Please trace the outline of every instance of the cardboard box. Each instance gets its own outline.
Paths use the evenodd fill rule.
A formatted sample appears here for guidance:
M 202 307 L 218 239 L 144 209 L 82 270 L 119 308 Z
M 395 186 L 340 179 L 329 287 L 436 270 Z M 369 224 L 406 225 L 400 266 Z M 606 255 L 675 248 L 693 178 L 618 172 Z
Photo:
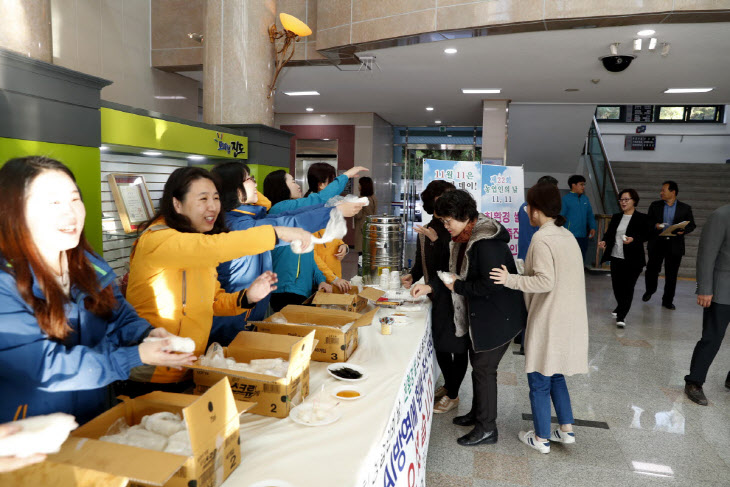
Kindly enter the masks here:
M 257 405 L 250 410 L 251 413 L 282 418 L 287 417 L 291 409 L 309 395 L 309 369 L 310 359 L 316 342 L 314 333 L 306 333 L 303 337 L 261 333 L 243 332 L 238 334 L 226 349 L 226 357 L 234 358 L 238 362 L 247 363 L 255 359 L 281 358 L 290 362 L 286 376 L 282 378 L 261 374 L 202 366 L 197 362 L 190 367 L 194 371 L 195 393 L 202 394 L 210 387 L 226 376 L 230 382 L 234 397 L 238 399 L 256 401 Z
M 3 485 L 125 485 L 129 480 L 129 485 L 179 487 L 194 485 L 201 487 L 215 487 L 220 485 L 240 463 L 239 415 L 252 407 L 255 403 L 235 401 L 227 380 L 222 380 L 201 396 L 155 392 L 133 399 L 124 399 L 122 403 L 103 413 L 74 431 L 57 454 L 49 455 L 45 462 L 14 472 L 15 478 L 0 476 Z M 143 416 L 163 411 L 182 414 L 187 426 L 194 455 L 189 457 L 97 440 L 106 434 L 110 426 L 121 417 L 130 425 L 139 424 Z M 87 479 L 83 482 L 66 482 L 75 478 Z
M 385 294 L 385 292 L 371 287 L 366 287 L 361 291 L 358 292 L 358 288 L 352 288 L 345 293 L 335 286 L 333 286 L 333 292 L 329 293 L 318 291 L 303 304 L 312 304 L 318 307 L 328 305 L 342 306 L 342 310 L 351 312 L 362 313 L 367 306 L 369 300 L 376 301 Z
M 255 331 L 275 334 L 295 336 L 305 336 L 313 331 L 318 342 L 311 356 L 312 360 L 322 362 L 346 362 L 358 346 L 358 327 L 370 325 L 377 310 L 376 308 L 362 315 L 351 312 L 304 306 L 289 305 L 262 322 L 250 322 Z M 348 330 L 343 331 L 343 326 L 351 322 L 355 322 Z M 301 323 L 312 323 L 320 326 L 305 325 Z M 286 323 L 276 323 L 277 320 L 286 320 Z

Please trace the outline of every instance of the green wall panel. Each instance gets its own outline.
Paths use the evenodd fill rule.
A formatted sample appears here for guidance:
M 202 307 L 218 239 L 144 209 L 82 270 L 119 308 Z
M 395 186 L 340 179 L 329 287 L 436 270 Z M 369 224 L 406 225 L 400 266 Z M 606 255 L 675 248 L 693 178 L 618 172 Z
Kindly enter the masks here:
M 86 210 L 85 235 L 89 242 L 98 253 L 102 255 L 102 232 L 100 152 L 98 148 L 5 138 L 0 138 L 0 165 L 4 164 L 9 159 L 36 155 L 43 156 L 58 160 L 66 165 L 74 174 L 81 190 Z

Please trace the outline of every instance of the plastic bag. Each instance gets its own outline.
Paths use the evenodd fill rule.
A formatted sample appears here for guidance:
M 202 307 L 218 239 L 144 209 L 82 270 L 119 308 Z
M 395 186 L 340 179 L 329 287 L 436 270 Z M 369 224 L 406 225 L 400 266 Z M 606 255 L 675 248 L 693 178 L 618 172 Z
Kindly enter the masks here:
M 456 279 L 456 278 L 453 273 L 441 271 L 437 271 L 437 274 L 440 279 L 445 283 L 443 284 L 452 284 Z
M 212 343 L 203 357 L 200 358 L 200 365 L 211 367 L 220 368 L 229 368 L 225 358 L 223 348 L 220 344 L 216 343 Z
M 189 436 L 187 430 L 183 430 L 177 432 L 168 439 L 168 443 L 164 450 L 166 452 L 186 456 L 192 456 L 193 454 Z
M 147 342 L 153 342 L 165 340 L 170 340 L 170 347 L 166 349 L 166 351 L 181 352 L 186 353 L 190 353 L 194 352 L 195 348 L 195 342 L 191 338 L 175 336 L 167 337 L 150 337 L 148 336 L 142 341 Z
M 58 452 L 61 446 L 71 431 L 78 427 L 74 417 L 68 414 L 59 413 L 54 414 L 32 417 L 11 423 L 22 428 L 22 430 L 14 434 L 0 438 L 0 456 L 8 456 L 27 457 L 37 453 L 49 454 Z
M 141 424 L 146 430 L 169 437 L 180 431 L 185 429 L 185 424 L 179 415 L 169 412 L 159 412 L 143 417 Z
M 347 234 L 347 227 L 344 217 L 341 212 L 334 208 L 330 212 L 330 217 L 323 234 L 321 238 L 313 237 L 311 238 L 309 246 L 305 248 L 300 240 L 294 240 L 291 244 L 291 249 L 295 254 L 299 254 L 311 252 L 314 248 L 314 244 L 321 244 L 328 243 L 336 239 L 341 239 Z

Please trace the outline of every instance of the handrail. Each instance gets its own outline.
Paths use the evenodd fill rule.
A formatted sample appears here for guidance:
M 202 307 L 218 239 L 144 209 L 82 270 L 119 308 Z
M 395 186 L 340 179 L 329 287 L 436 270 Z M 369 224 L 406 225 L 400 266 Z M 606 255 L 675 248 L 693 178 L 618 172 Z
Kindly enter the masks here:
M 602 140 L 602 136 L 594 114 L 592 122 L 594 127 L 596 131 L 597 137 L 599 144 L 605 163 L 605 167 L 610 178 L 614 192 L 618 196 L 619 189 L 618 189 L 610 161 L 608 157 Z

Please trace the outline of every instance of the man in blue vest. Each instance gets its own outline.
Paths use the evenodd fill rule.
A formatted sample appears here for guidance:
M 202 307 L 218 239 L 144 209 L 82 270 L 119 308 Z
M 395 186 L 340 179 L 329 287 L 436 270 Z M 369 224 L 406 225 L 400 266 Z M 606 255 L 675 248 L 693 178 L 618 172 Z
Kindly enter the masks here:
M 584 258 L 588 247 L 588 240 L 594 237 L 596 229 L 595 217 L 589 200 L 585 193 L 586 178 L 581 175 L 572 175 L 568 180 L 568 185 L 572 191 L 563 197 L 561 214 L 566 218 L 566 223 L 564 227 L 570 231 L 576 238 Z

